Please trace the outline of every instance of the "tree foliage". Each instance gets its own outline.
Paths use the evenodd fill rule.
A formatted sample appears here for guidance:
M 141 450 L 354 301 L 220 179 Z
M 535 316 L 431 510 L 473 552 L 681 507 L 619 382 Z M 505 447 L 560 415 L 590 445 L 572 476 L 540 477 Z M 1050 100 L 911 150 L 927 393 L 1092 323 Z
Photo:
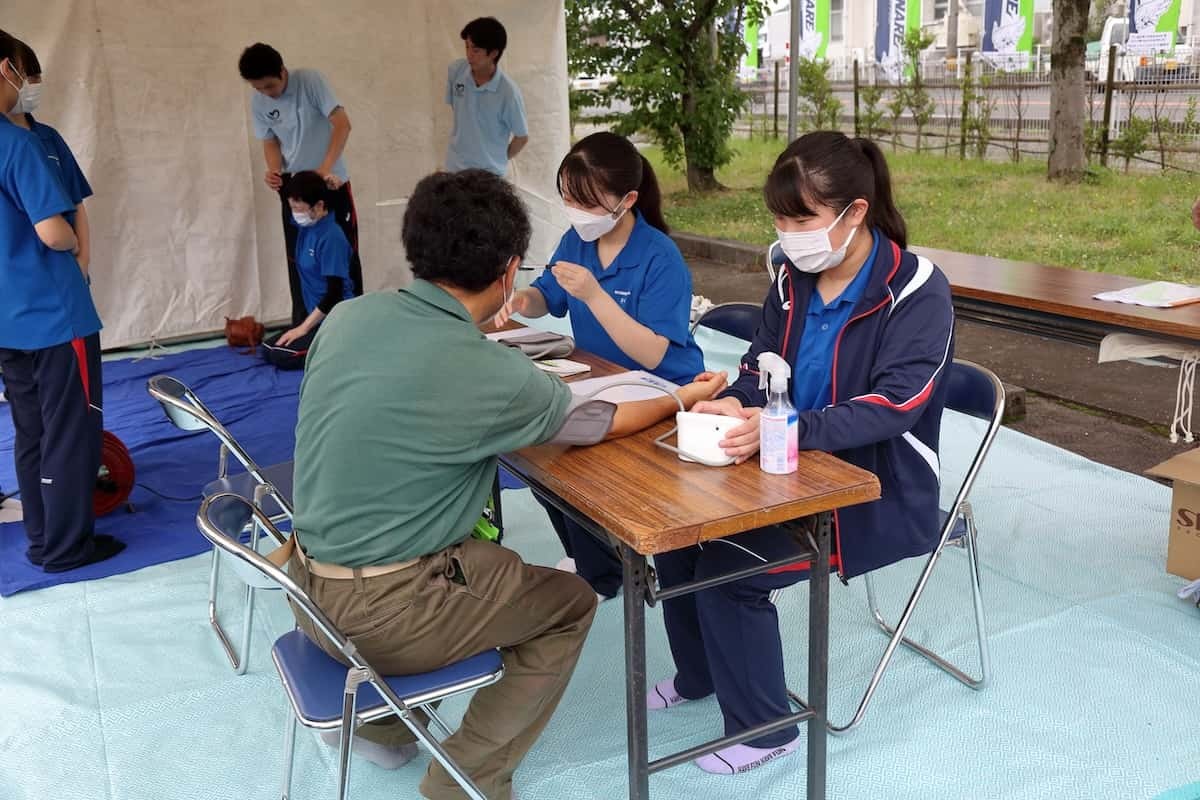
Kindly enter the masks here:
M 744 22 L 762 20 L 765 7 L 763 0 L 678 0 L 669 3 L 652 0 L 566 0 L 569 29 L 569 71 L 576 75 L 613 75 L 617 80 L 600 94 L 605 102 L 622 101 L 631 109 L 616 120 L 615 130 L 626 135 L 643 130 L 662 146 L 669 164 L 686 167 L 689 187 L 693 191 L 719 188 L 713 171 L 733 157 L 728 142 L 735 120 L 747 101 L 737 84 L 737 71 L 746 46 L 741 32 Z

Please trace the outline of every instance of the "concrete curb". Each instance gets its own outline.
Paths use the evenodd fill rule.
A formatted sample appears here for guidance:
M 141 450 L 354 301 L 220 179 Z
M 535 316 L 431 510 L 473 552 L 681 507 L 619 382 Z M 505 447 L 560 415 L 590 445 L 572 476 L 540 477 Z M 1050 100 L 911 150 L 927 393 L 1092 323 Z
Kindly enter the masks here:
M 687 233 L 677 232 L 672 234 L 672 238 L 685 258 L 695 258 L 727 264 L 736 267 L 739 271 L 748 272 L 764 270 L 765 248 L 763 247 Z

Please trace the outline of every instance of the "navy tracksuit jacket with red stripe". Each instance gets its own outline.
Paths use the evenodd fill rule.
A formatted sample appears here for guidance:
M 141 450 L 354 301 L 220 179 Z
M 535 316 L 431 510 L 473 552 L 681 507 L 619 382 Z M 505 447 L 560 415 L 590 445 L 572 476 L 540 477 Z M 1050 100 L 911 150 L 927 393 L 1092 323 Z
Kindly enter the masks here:
M 837 549 L 842 577 L 855 576 L 906 558 L 930 553 L 939 536 L 939 428 L 945 401 L 945 375 L 953 357 L 954 317 L 949 284 L 942 272 L 926 259 L 903 250 L 882 235 L 867 289 L 838 337 L 833 365 L 832 403 L 827 408 L 799 413 L 799 449 L 827 451 L 878 476 L 882 491 L 880 500 L 843 509 L 836 514 Z M 763 316 L 750 350 L 742 359 L 741 376 L 724 394 L 737 397 L 747 408 L 765 405 L 765 393 L 758 389 L 757 356 L 771 350 L 794 364 L 816 276 L 802 273 L 781 258 L 778 273 L 764 305 Z

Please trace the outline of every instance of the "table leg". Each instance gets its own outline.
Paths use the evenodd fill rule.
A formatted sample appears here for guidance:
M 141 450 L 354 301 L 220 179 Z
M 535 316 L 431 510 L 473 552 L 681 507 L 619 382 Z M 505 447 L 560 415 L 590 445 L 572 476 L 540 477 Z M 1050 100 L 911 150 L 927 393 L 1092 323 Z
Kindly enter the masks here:
M 808 705 L 816 714 L 808 722 L 807 800 L 824 800 L 826 792 L 828 689 L 829 605 L 829 598 L 832 515 L 827 512 L 819 515 L 816 532 L 818 548 L 818 555 L 810 575 Z
M 627 724 L 629 791 L 629 800 L 648 800 L 648 737 L 646 695 L 647 691 L 645 617 L 647 570 L 646 557 L 621 544 L 624 579 L 625 647 L 627 682 Z

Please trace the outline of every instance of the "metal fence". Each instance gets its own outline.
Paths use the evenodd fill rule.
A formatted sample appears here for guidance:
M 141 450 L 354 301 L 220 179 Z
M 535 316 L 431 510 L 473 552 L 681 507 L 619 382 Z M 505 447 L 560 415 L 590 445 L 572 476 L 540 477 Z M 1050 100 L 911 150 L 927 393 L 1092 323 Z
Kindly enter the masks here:
M 903 94 L 899 80 L 876 64 L 841 61 L 830 62 L 827 72 L 834 96 L 841 104 L 840 126 L 904 147 L 989 158 L 1044 159 L 1048 151 L 1051 90 L 1049 51 L 1039 50 L 1023 63 L 998 63 L 972 51 L 962 51 L 956 59 L 947 60 L 942 53 L 924 58 L 919 75 L 931 110 L 922 121 L 896 101 Z M 1118 55 L 1115 50 L 1088 59 L 1086 67 L 1089 156 L 1110 166 L 1200 170 L 1200 47 L 1182 45 L 1176 55 Z M 744 84 L 750 100 L 736 128 L 742 136 L 777 135 L 786 132 L 787 76 L 786 67 L 761 71 L 757 79 Z M 802 99 L 799 128 L 813 127 L 812 111 Z

